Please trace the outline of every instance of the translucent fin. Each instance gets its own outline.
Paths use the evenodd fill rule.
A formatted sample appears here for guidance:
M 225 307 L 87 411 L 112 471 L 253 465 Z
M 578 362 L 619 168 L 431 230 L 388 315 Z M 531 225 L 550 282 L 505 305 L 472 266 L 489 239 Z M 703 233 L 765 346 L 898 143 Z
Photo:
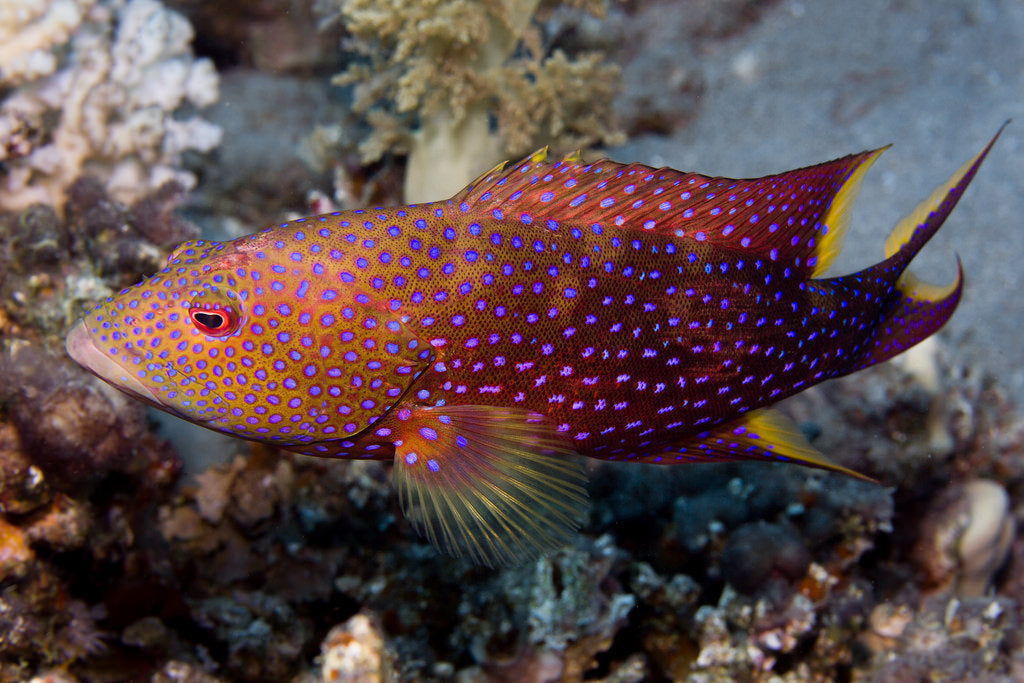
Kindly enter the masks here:
M 714 462 L 744 460 L 754 460 L 788 462 L 845 474 L 867 481 L 875 481 L 869 477 L 834 463 L 812 446 L 803 434 L 786 416 L 775 410 L 760 410 L 751 413 L 738 420 L 721 425 L 714 429 L 697 435 L 677 446 L 674 453 L 662 455 L 659 462 L 670 464 L 681 462 Z
M 818 243 L 816 254 L 817 261 L 810 276 L 819 278 L 824 275 L 841 251 L 842 243 L 851 221 L 852 207 L 860 191 L 864 177 L 869 169 L 877 159 L 889 146 L 867 153 L 849 176 L 833 199 L 823 222 L 828 226 L 828 230 Z
M 564 447 L 555 430 L 538 415 L 524 411 L 485 406 L 404 408 L 396 411 L 399 426 L 393 429 L 395 444 L 395 480 L 404 514 L 434 546 L 455 557 L 466 556 L 489 567 L 519 562 L 568 543 L 587 508 L 584 470 L 572 451 Z
M 561 225 L 592 226 L 599 224 L 727 247 L 784 262 L 805 276 L 825 270 L 819 266 L 823 253 L 827 264 L 834 257 L 849 219 L 849 209 L 866 169 L 880 151 L 865 152 L 809 167 L 756 179 L 740 180 L 603 160 L 585 164 L 574 154 L 555 162 L 542 150 L 513 164 L 503 164 L 482 176 L 451 200 L 465 212 L 494 216 L 497 210 L 503 218 L 533 225 L 537 230 L 559 230 Z

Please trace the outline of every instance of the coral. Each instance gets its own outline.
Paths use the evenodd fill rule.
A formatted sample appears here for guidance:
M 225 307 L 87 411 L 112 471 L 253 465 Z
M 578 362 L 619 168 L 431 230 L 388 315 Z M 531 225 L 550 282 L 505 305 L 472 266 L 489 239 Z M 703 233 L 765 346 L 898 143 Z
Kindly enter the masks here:
M 24 341 L 11 344 L 0 360 L 0 374 L 6 384 L 0 392 L 0 402 L 6 403 L 12 421 L 19 433 L 23 447 L 36 455 L 35 462 L 49 479 L 80 482 L 94 480 L 126 464 L 134 454 L 147 432 L 143 407 L 118 392 L 108 390 L 101 381 L 81 371 L 71 361 L 55 357 L 40 346 Z
M 170 660 L 164 664 L 160 670 L 154 673 L 150 679 L 151 683 L 221 683 L 223 679 L 218 678 L 204 671 L 198 666 L 183 661 Z
M 887 640 L 875 644 L 873 649 L 875 662 L 874 680 L 886 681 L 985 680 L 1016 680 L 1024 664 L 1018 645 L 1018 630 L 1020 626 L 1019 606 L 1005 599 L 971 598 L 938 598 L 927 601 L 909 620 L 903 614 Z
M 595 657 L 609 648 L 635 603 L 635 597 L 624 590 L 614 578 L 623 559 L 623 553 L 605 536 L 576 548 L 564 550 L 525 566 L 508 570 L 495 577 L 494 581 L 465 594 L 457 611 L 466 621 L 460 627 L 460 638 L 468 638 L 469 649 L 478 664 L 478 670 L 498 680 L 554 680 L 579 681 L 595 664 Z
M 6 0 L 0 4 L 0 83 L 6 86 L 15 86 L 55 73 L 58 64 L 56 52 L 59 47 L 68 42 L 72 34 L 83 22 L 95 0 L 61 0 L 49 3 L 26 0 Z
M 260 592 L 236 591 L 229 595 L 220 595 L 200 600 L 193 605 L 193 618 L 213 638 L 227 644 L 225 664 L 236 679 L 255 681 L 264 680 L 283 680 L 301 653 L 304 643 L 310 638 L 304 622 L 298 619 L 290 606 L 280 597 Z
M 186 192 L 181 184 L 141 185 L 128 204 L 111 197 L 108 183 L 121 158 L 103 150 L 68 160 L 99 173 L 38 197 L 47 202 L 0 215 L 0 682 L 99 680 L 195 681 L 278 680 L 312 683 L 361 671 L 371 679 L 460 681 L 821 680 L 1016 680 L 1023 673 L 1024 539 L 1014 537 L 1012 523 L 1024 490 L 1024 420 L 1000 384 L 938 342 L 872 370 L 813 389 L 782 406 L 832 458 L 881 479 L 883 486 L 786 466 L 733 464 L 667 468 L 590 463 L 592 512 L 575 544 L 527 565 L 491 571 L 437 555 L 397 512 L 386 463 L 313 460 L 238 441 L 224 464 L 197 463 L 194 475 L 173 487 L 182 465 L 141 408 L 64 360 L 60 337 L 84 306 L 161 267 L 168 247 L 199 232 L 175 213 Z M 626 52 L 646 38 L 683 44 L 678 66 L 675 47 L 631 69 L 633 131 L 678 128 L 707 80 L 694 63 L 703 48 L 696 32 L 723 35 L 764 4 L 751 0 L 685 3 L 645 0 L 614 11 L 658 28 L 601 26 L 597 41 L 573 9 L 522 13 L 518 28 L 495 19 L 514 4 L 419 2 L 373 17 L 367 1 L 347 4 L 367 22 L 380 19 L 380 39 L 363 33 L 352 38 L 375 52 L 364 63 L 385 69 L 357 87 L 380 126 L 376 142 L 394 125 L 393 150 L 427 149 L 424 129 L 462 114 L 467 123 L 500 87 L 513 107 L 493 121 L 532 146 L 566 110 L 544 111 L 546 94 L 524 92 L 514 79 L 537 74 L 537 88 L 569 88 L 592 105 L 595 89 L 583 81 L 603 68 L 585 62 L 576 76 L 560 56 L 619 43 Z M 0 51 L 5 102 L 66 86 L 70 99 L 108 113 L 99 132 L 123 131 L 139 100 L 130 91 L 116 108 L 109 99 L 139 74 L 99 72 L 95 63 L 130 41 L 112 28 L 133 12 L 154 11 L 141 34 L 178 36 L 136 59 L 146 84 L 169 83 L 161 63 L 201 70 L 181 41 L 183 24 L 150 0 L 0 0 Z M 230 207 L 238 226 L 263 212 L 260 195 L 300 195 L 313 184 L 283 151 L 298 145 L 294 130 L 343 117 L 321 96 L 298 97 L 305 84 L 248 76 L 232 81 L 235 94 L 254 89 L 280 112 L 254 108 L 239 132 L 250 148 L 219 161 L 264 170 L 260 184 L 226 171 L 209 204 Z M 475 92 L 450 92 L 423 78 L 448 77 L 434 56 L 453 50 L 453 80 L 485 31 L 516 44 L 484 81 L 473 71 Z M 36 119 L 4 119 L 1 125 L 39 123 L 3 134 L 3 171 L 22 169 L 73 120 L 49 108 Z M 358 172 L 353 155 L 323 165 L 348 178 L 349 202 L 397 195 L 389 162 Z M 501 151 L 493 130 L 452 125 L 482 150 Z M 191 106 L 153 96 L 157 111 L 192 117 Z M 283 5 L 273 1 L 223 13 L 226 21 Z M 307 46 L 262 56 L 285 69 Z M 323 136 L 322 149 L 351 146 L 353 135 Z M 537 107 L 539 128 L 522 124 L 523 106 Z M 32 182 L 58 188 L 57 175 L 33 171 Z M 206 3 L 203 11 L 216 14 L 225 3 Z M 225 123 L 242 107 L 234 96 Z M 150 164 L 137 149 L 124 158 Z M 207 160 L 205 174 L 225 172 Z M 1010 544 L 1008 569 L 997 570 Z M 103 82 L 80 82 L 88 71 Z M 451 31 L 466 28 L 465 44 Z
M 321 676 L 323 683 L 382 683 L 395 680 L 392 663 L 394 655 L 387 647 L 376 620 L 369 615 L 360 613 L 331 629 L 321 646 Z
M 0 517 L 0 582 L 12 577 L 22 578 L 27 572 L 34 555 L 28 545 L 28 540 L 22 528 L 10 524 Z
M 914 550 L 914 558 L 924 572 L 931 587 L 940 592 L 954 587 L 958 593 L 965 596 L 980 596 L 988 589 L 996 572 L 1006 561 L 1015 532 L 1015 525 L 1006 490 L 997 482 L 984 479 L 974 479 L 964 484 L 951 486 L 936 496 L 922 526 L 920 538 Z
M 105 598 L 109 580 L 119 585 L 139 535 L 138 526 L 154 496 L 166 495 L 181 467 L 167 444 L 151 433 L 142 408 L 67 360 L 60 339 L 83 301 L 123 286 L 128 275 L 120 270 L 106 273 L 87 247 L 94 238 L 122 253 L 121 265 L 161 259 L 160 249 L 141 234 L 172 238 L 191 229 L 168 213 L 178 194 L 157 193 L 136 205 L 139 215 L 110 200 L 95 182 L 74 185 L 63 219 L 50 207 L 36 206 L 16 214 L 0 214 L 0 290 L 3 294 L 0 310 L 0 540 L 0 681 L 27 680 L 34 669 L 93 660 L 111 646 Z
M 533 21 L 540 0 L 505 0 L 489 3 L 466 0 L 421 0 L 414 2 L 367 0 L 336 0 L 324 6 L 325 21 L 342 20 L 352 37 L 347 46 L 360 57 L 335 79 L 336 84 L 356 83 L 354 110 L 365 114 L 374 132 L 360 147 L 365 161 L 373 161 L 390 151 L 409 153 L 404 198 L 412 203 L 448 197 L 507 154 L 520 155 L 543 142 L 555 141 L 568 150 L 598 142 L 613 143 L 620 139 L 609 122 L 618 71 L 593 51 L 572 57 L 550 44 Z M 491 118 L 496 120 L 497 132 L 491 130 Z M 604 6 L 591 3 L 593 12 Z
M 190 49 L 192 30 L 186 19 L 154 0 L 55 0 L 49 4 L 6 0 L 0 4 L 0 16 L 7 15 L 11 22 L 0 22 L 15 40 L 0 39 L 0 81 L 5 93 L 0 104 L 0 159 L 5 171 L 0 190 L 0 209 L 21 210 L 37 202 L 61 209 L 69 186 L 84 173 L 101 178 L 111 195 L 128 204 L 171 180 L 191 188 L 196 176 L 182 168 L 182 154 L 189 150 L 207 151 L 219 144 L 220 130 L 197 116 L 185 116 L 186 109 L 207 106 L 217 99 L 217 76 L 210 61 L 194 59 Z
M 801 537 L 792 526 L 758 521 L 740 526 L 730 535 L 722 551 L 723 578 L 733 587 L 744 593 L 751 593 L 761 590 L 771 581 L 777 578 L 794 581 L 804 578 L 812 558 Z
M 51 489 L 42 471 L 22 449 L 20 439 L 13 425 L 0 421 L 0 513 L 9 514 L 25 514 L 37 509 L 49 502 L 52 495 Z

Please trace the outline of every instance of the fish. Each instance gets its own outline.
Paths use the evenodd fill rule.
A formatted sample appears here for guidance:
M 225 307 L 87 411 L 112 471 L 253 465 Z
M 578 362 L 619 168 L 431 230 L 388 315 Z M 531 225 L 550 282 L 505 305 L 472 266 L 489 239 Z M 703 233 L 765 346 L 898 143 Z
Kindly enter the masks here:
M 334 212 L 286 222 L 229 242 L 192 240 L 173 249 L 164 269 L 98 304 L 71 327 L 65 345 L 71 358 L 113 386 L 164 411 L 213 430 L 313 457 L 391 460 L 401 508 L 413 527 L 441 551 L 493 567 L 520 562 L 569 543 L 588 509 L 583 456 L 610 461 L 665 464 L 746 460 L 795 463 L 862 477 L 821 454 L 772 404 L 811 386 L 886 361 L 936 332 L 951 317 L 962 295 L 963 267 L 949 285 L 928 284 L 906 267 L 951 213 L 1000 133 L 897 224 L 885 243 L 885 259 L 852 275 L 827 276 L 851 220 L 851 209 L 866 172 L 885 147 L 772 176 L 741 180 L 606 160 L 585 163 L 578 154 L 556 159 L 543 149 L 515 163 L 499 165 L 444 202 Z

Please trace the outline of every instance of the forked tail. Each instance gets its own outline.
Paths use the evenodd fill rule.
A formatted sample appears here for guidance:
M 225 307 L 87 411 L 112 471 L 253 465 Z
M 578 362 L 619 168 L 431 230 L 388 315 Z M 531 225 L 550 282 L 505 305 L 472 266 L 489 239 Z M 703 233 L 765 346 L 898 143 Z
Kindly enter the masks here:
M 875 326 L 873 333 L 844 370 L 849 373 L 889 359 L 908 349 L 934 333 L 948 321 L 960 301 L 963 285 L 963 271 L 958 258 L 958 271 L 955 280 L 949 285 L 936 285 L 923 281 L 907 270 L 912 259 L 945 222 L 1008 122 L 999 129 L 980 153 L 961 167 L 951 178 L 898 223 L 886 241 L 886 260 L 852 275 L 836 278 L 831 282 L 843 288 L 859 288 L 884 306 L 882 316 Z

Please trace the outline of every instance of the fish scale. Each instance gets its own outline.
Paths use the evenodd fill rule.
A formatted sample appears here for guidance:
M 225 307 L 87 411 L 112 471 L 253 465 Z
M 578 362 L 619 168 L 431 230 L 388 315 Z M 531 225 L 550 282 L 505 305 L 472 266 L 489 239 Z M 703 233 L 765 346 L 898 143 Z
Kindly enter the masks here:
M 757 180 L 736 180 L 606 161 L 548 160 L 544 152 L 488 172 L 453 199 L 430 204 L 340 212 L 293 221 L 226 243 L 193 241 L 174 249 L 164 270 L 99 305 L 68 334 L 68 352 L 88 369 L 132 395 L 206 427 L 313 456 L 392 459 L 403 510 L 433 544 L 490 565 L 516 561 L 566 542 L 585 510 L 584 476 L 576 455 L 658 464 L 740 459 L 785 460 L 854 474 L 824 458 L 770 405 L 811 385 L 885 360 L 933 333 L 949 318 L 961 296 L 961 277 L 944 287 L 914 279 L 905 266 L 947 217 L 996 138 L 894 229 L 886 245 L 887 259 L 857 274 L 823 277 L 836 255 L 862 177 L 881 149 Z

